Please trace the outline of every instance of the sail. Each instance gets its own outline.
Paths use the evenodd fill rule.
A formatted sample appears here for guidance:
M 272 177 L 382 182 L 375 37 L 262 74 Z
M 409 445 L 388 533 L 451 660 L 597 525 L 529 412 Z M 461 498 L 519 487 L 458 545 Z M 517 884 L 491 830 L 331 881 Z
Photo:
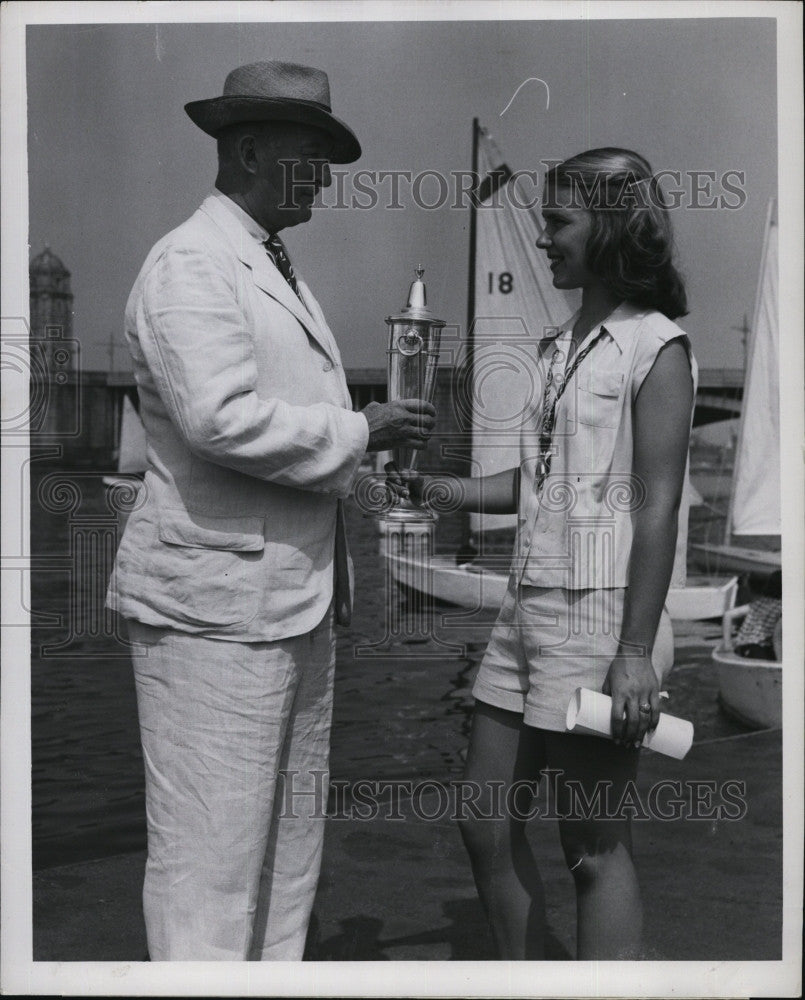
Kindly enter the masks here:
M 731 523 L 732 533 L 738 535 L 776 535 L 781 533 L 780 432 L 779 415 L 779 327 L 778 304 L 778 228 L 776 214 L 776 202 L 772 201 L 769 207 L 751 337 L 747 360 L 747 369 L 738 446 L 735 463 Z
M 146 452 L 146 437 L 144 428 L 139 416 L 128 396 L 124 396 L 122 408 L 118 468 L 118 473 L 135 473 L 144 472 L 147 467 Z
M 476 213 L 476 232 L 474 263 L 472 418 L 472 476 L 487 476 L 519 465 L 519 434 L 524 413 L 540 388 L 534 383 L 536 341 L 564 321 L 578 308 L 576 294 L 555 289 L 545 254 L 535 246 L 542 229 L 536 203 L 539 192 L 531 178 L 517 179 L 502 163 L 502 157 L 486 131 L 478 129 L 478 171 L 482 181 Z M 515 515 L 471 515 L 471 529 L 476 532 L 515 525 Z

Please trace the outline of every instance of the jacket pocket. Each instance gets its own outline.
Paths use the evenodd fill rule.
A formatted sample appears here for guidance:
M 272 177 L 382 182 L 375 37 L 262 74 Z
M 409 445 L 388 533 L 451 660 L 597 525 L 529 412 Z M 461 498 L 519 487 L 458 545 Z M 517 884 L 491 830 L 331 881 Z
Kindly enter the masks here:
M 213 515 L 180 510 L 165 510 L 160 518 L 158 533 L 160 540 L 169 544 L 234 551 L 255 552 L 264 550 L 264 518 L 260 516 L 249 516 Z
M 257 613 L 263 575 L 264 518 L 260 516 L 209 515 L 181 510 L 162 511 L 158 527 L 158 537 L 164 544 L 162 556 L 166 571 L 162 576 L 167 585 L 171 613 L 180 620 L 199 628 L 241 625 L 253 619 Z
M 615 427 L 620 423 L 621 403 L 621 395 L 625 376 L 620 372 L 588 372 L 578 383 L 576 395 L 576 417 L 579 422 L 588 425 L 608 427 Z

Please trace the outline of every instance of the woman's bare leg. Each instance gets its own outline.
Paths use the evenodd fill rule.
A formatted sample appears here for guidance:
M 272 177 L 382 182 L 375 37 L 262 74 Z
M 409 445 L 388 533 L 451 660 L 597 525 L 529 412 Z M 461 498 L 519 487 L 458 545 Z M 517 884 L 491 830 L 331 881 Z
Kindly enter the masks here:
M 567 864 L 574 877 L 577 897 L 577 958 L 585 960 L 637 959 L 640 953 L 642 929 L 642 906 L 637 878 L 631 857 L 630 818 L 613 816 L 628 786 L 636 777 L 639 751 L 618 746 L 614 742 L 595 737 L 563 733 L 545 733 L 548 765 L 562 771 L 557 783 L 557 808 L 560 815 L 560 834 Z
M 476 815 L 465 805 L 459 825 L 471 862 L 477 889 L 489 920 L 500 957 L 507 959 L 539 959 L 544 957 L 545 906 L 542 882 L 525 834 L 525 820 L 517 817 L 528 813 L 534 794 L 525 784 L 514 798 L 514 810 L 507 801 L 507 790 L 516 782 L 531 783 L 535 791 L 545 764 L 543 736 L 541 731 L 525 726 L 521 714 L 502 710 L 477 700 L 464 779 L 473 793 L 478 790 Z

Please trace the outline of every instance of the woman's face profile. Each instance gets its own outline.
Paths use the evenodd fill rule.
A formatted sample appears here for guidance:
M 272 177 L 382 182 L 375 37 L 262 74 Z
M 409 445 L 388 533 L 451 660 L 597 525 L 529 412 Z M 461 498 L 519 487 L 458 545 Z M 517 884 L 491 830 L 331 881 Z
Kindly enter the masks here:
M 547 192 L 542 211 L 545 227 L 536 244 L 538 248 L 545 251 L 550 262 L 554 288 L 572 289 L 586 286 L 598 280 L 587 267 L 587 246 L 592 227 L 592 214 L 587 210 L 574 204 L 573 193 L 570 188 L 559 187 Z

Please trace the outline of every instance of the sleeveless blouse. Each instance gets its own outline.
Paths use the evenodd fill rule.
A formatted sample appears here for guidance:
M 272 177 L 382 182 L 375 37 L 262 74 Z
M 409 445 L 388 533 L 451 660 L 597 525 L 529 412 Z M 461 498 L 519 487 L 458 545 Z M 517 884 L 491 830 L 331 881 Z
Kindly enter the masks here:
M 525 416 L 520 438 L 520 489 L 517 530 L 512 568 L 516 583 L 529 586 L 577 589 L 626 587 L 633 536 L 633 517 L 652 485 L 641 483 L 632 471 L 634 437 L 633 403 L 662 346 L 674 339 L 681 339 L 689 356 L 695 398 L 699 372 L 685 332 L 659 312 L 622 304 L 579 345 L 579 353 L 595 336 L 601 335 L 579 367 L 557 403 L 551 447 L 551 467 L 540 492 L 535 489 L 535 472 L 540 453 L 539 434 L 543 399 L 541 394 Z M 684 586 L 689 498 L 688 469 L 686 465 L 672 586 Z M 557 346 L 566 355 L 562 333 L 571 330 L 576 315 L 554 336 L 539 342 L 539 364 L 543 387 Z

